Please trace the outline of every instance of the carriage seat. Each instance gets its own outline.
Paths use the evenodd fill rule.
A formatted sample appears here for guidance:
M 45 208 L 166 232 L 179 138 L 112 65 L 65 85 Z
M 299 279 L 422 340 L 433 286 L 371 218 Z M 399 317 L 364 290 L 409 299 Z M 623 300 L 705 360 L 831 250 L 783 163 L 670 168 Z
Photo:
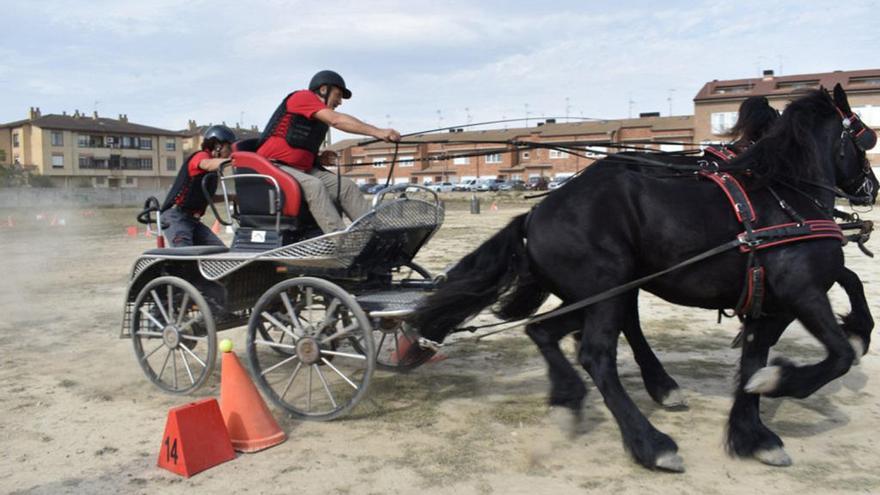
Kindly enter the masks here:
M 233 177 L 245 174 L 257 174 L 271 176 L 277 181 L 280 191 L 279 203 L 281 212 L 279 236 L 275 237 L 276 217 L 272 204 L 276 191 L 273 183 L 265 179 L 244 177 L 234 180 L 238 206 L 238 221 L 243 238 L 251 238 L 251 231 L 257 230 L 271 232 L 272 245 L 257 245 L 246 248 L 255 250 L 266 249 L 295 242 L 314 229 L 314 222 L 305 203 L 299 183 L 290 175 L 286 173 L 270 161 L 250 150 L 256 150 L 257 139 L 250 139 L 235 143 L 232 159 Z M 238 250 L 243 246 L 241 242 L 234 242 L 233 249 Z

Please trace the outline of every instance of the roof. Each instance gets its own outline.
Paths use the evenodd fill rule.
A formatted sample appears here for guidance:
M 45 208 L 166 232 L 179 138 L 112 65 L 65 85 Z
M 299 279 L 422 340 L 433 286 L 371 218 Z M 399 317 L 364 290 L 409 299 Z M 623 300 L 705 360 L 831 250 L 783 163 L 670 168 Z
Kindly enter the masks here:
M 147 135 L 159 135 L 180 136 L 180 132 L 132 123 L 122 120 L 81 115 L 67 115 L 49 114 L 47 115 L 0 125 L 2 128 L 17 127 L 29 124 L 39 128 L 91 132 L 119 133 Z
M 872 92 L 880 92 L 880 69 L 868 69 L 853 71 L 837 71 L 821 73 L 801 74 L 786 76 L 775 76 L 771 73 L 764 77 L 758 78 L 727 80 L 714 80 L 705 84 L 694 99 L 695 104 L 702 101 L 735 100 L 740 100 L 750 96 L 785 97 L 805 89 L 818 88 L 820 85 L 830 89 L 839 83 L 847 93 Z

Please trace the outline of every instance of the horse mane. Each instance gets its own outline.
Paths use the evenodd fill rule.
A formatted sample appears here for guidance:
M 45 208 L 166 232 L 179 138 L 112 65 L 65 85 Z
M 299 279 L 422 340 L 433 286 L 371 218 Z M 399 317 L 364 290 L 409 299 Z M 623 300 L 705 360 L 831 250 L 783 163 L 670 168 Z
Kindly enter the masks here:
M 736 142 L 744 142 L 747 146 L 763 137 L 778 119 L 780 115 L 778 111 L 770 105 L 766 97 L 762 96 L 752 96 L 743 101 L 739 108 L 738 117 L 736 122 L 728 133 L 736 138 Z
M 781 177 L 797 180 L 801 178 L 807 178 L 817 167 L 819 156 L 819 146 L 814 137 L 816 128 L 822 125 L 825 120 L 835 115 L 835 105 L 825 89 L 809 90 L 804 95 L 789 104 L 782 115 L 773 125 L 762 139 L 724 167 L 725 171 L 740 172 L 750 170 L 757 181 L 756 186 L 766 185 L 774 179 Z

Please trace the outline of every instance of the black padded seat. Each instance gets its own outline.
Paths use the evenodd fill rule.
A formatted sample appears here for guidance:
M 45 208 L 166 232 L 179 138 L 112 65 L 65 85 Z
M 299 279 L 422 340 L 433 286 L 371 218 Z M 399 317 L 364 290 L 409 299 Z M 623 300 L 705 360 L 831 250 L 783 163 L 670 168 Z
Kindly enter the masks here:
M 157 248 L 145 251 L 143 255 L 183 256 L 200 256 L 205 255 L 225 253 L 230 250 L 225 246 L 204 245 L 202 246 L 170 247 L 164 248 Z

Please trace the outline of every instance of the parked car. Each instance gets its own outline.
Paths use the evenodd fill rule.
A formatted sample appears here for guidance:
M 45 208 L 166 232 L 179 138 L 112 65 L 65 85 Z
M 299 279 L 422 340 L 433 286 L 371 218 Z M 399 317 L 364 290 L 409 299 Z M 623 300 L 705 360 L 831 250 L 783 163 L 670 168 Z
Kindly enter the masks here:
M 526 184 L 526 188 L 529 190 L 547 190 L 548 186 L 548 182 L 545 177 L 541 176 L 534 176 L 529 178 Z
M 548 184 L 548 189 L 553 190 L 558 188 L 567 183 L 573 176 L 565 176 L 567 177 L 559 178 L 555 179 Z
M 441 182 L 439 183 L 435 183 L 428 186 L 428 188 L 436 192 L 444 193 L 446 192 L 450 192 L 454 190 L 456 185 L 450 182 Z
M 479 181 L 476 187 L 476 190 L 481 191 L 498 191 L 500 185 L 503 181 L 496 178 L 491 178 L 487 179 L 483 179 Z
M 468 179 L 454 186 L 453 191 L 475 191 L 478 184 L 478 179 Z
M 526 189 L 526 185 L 525 181 L 516 179 L 501 183 L 498 187 L 498 190 L 503 191 L 522 191 Z
M 372 184 L 370 188 L 368 188 L 366 192 L 369 194 L 375 194 L 386 187 L 383 181 L 382 183 Z
M 376 185 L 374 184 L 369 183 L 366 183 L 358 185 L 359 190 L 363 193 L 368 193 L 369 189 Z

